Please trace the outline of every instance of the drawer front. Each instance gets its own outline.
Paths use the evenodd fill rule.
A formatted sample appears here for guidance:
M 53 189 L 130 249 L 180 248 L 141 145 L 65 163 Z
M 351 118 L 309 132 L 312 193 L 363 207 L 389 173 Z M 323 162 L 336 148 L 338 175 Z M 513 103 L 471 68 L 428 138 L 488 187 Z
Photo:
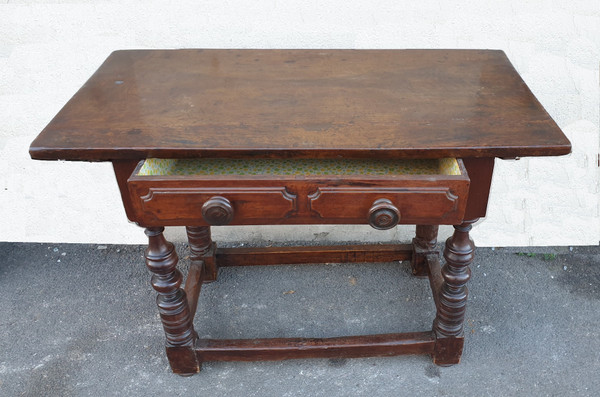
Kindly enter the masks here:
M 145 176 L 134 173 L 127 181 L 134 214 L 131 220 L 143 226 L 209 225 L 310 224 L 369 224 L 378 229 L 385 229 L 400 224 L 457 224 L 462 222 L 468 197 L 469 179 L 460 161 L 461 174 L 457 175 L 436 175 L 340 176 L 330 177 L 296 176 L 266 177 L 262 175 L 239 177 L 200 177 L 193 175 L 163 176 Z
M 228 187 L 188 188 L 182 187 L 159 186 L 164 184 L 152 187 L 135 186 L 133 199 L 137 201 L 142 224 L 155 225 L 193 225 L 258 224 L 266 222 L 279 222 L 292 216 L 297 211 L 297 203 L 296 196 L 286 191 L 285 187 L 246 187 L 234 188 Z
M 376 203 L 386 200 L 392 205 L 391 210 L 397 214 L 399 224 L 425 224 L 429 223 L 444 224 L 453 224 L 461 222 L 464 213 L 468 191 L 468 185 L 459 183 L 452 186 L 409 186 L 360 188 L 348 187 L 321 187 L 308 198 L 311 211 L 321 219 L 328 219 L 328 223 L 346 223 L 369 219 L 368 214 L 372 213 Z

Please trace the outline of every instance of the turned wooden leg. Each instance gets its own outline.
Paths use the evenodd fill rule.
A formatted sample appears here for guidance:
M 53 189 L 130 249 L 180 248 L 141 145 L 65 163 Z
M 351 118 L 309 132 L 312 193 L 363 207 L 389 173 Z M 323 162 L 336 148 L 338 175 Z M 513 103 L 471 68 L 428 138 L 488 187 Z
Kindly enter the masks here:
M 437 312 L 433 327 L 436 337 L 436 342 L 433 357 L 434 364 L 442 365 L 449 365 L 459 363 L 462 352 L 464 339 L 463 326 L 468 292 L 466 285 L 471 275 L 469 267 L 474 257 L 474 242 L 469 238 L 469 233 L 475 220 L 471 220 L 455 227 L 453 235 L 445 242 L 444 257 L 446 262 L 441 271 L 444 282 L 439 292 Z
M 216 281 L 218 272 L 218 269 L 216 261 L 216 245 L 212 240 L 210 226 L 187 226 L 186 229 L 190 251 L 190 258 L 192 263 L 202 261 L 204 268 L 204 282 L 209 282 Z
M 177 268 L 178 258 L 173 245 L 164 238 L 163 227 L 147 228 L 145 232 L 149 239 L 149 245 L 145 252 L 146 264 L 148 268 L 153 274 L 151 281 L 153 288 L 159 293 L 156 300 L 166 337 L 166 351 L 173 372 L 182 375 L 189 375 L 199 372 L 201 364 L 197 359 L 194 349 L 196 336 L 190 316 L 187 299 L 184 290 L 180 288 L 182 281 L 182 275 Z
M 428 266 L 426 260 L 426 256 L 437 251 L 435 251 L 439 226 L 437 225 L 416 225 L 416 235 L 413 239 L 413 252 L 411 262 L 412 272 L 414 276 L 425 277 L 428 275 Z

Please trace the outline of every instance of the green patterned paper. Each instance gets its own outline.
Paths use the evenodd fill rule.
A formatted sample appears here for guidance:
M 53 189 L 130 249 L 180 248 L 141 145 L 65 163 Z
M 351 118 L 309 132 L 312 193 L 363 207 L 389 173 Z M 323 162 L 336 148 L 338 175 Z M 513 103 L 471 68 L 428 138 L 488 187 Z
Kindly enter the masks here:
M 242 175 L 246 176 L 259 175 L 303 176 L 318 175 L 433 175 L 437 174 L 450 175 L 460 175 L 460 169 L 455 158 L 433 159 L 403 160 L 337 159 L 220 159 L 162 159 L 150 158 L 145 161 L 138 174 L 142 176 L 177 175 Z

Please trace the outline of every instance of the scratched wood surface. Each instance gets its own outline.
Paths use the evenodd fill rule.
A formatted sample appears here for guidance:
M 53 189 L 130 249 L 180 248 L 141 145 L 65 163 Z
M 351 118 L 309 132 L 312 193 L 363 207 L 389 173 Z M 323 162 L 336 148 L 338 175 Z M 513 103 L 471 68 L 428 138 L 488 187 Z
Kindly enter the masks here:
M 480 50 L 127 50 L 114 52 L 50 123 L 33 143 L 29 152 L 33 158 L 101 161 L 153 157 L 345 157 L 349 158 L 372 157 L 505 157 L 567 154 L 571 144 L 525 84 L 502 51 Z

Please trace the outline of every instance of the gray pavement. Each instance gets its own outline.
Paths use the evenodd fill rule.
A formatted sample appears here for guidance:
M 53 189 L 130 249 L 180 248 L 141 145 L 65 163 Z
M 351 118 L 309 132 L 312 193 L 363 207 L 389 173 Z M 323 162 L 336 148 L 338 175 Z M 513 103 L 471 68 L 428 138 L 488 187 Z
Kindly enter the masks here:
M 466 345 L 462 363 L 451 367 L 436 367 L 427 356 L 327 360 L 323 359 L 249 363 L 205 363 L 201 373 L 187 379 L 171 374 L 164 354 L 162 329 L 156 310 L 141 246 L 0 243 L 0 396 L 161 396 L 165 395 L 240 396 L 461 396 L 600 396 L 600 247 L 501 249 L 479 248 L 473 270 L 466 324 Z M 203 287 L 195 323 L 199 336 L 217 338 L 286 337 L 300 336 L 314 337 L 429 330 L 435 312 L 427 281 L 409 276 L 408 264 L 389 263 L 232 268 L 221 269 L 219 281 Z M 188 264 L 184 245 L 178 245 L 183 271 Z

